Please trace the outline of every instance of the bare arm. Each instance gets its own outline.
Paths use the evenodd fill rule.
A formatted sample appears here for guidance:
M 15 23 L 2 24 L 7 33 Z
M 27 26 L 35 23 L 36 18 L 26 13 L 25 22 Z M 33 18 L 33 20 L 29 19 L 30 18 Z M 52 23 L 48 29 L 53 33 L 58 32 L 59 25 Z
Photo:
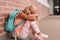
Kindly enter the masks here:
M 17 17 L 23 18 L 24 19 L 33 21 L 37 19 L 36 18 L 32 16 L 26 15 L 26 14 L 22 12 L 21 11 Z
M 28 16 L 35 16 L 35 17 L 39 15 L 37 14 L 32 14 Z

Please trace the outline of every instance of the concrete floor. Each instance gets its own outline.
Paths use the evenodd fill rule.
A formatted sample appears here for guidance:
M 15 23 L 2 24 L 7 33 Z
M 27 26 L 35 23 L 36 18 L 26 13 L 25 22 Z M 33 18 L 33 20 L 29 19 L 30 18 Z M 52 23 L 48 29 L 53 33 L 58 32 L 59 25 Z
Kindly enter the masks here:
M 45 40 L 60 40 L 60 34 L 59 36 L 60 32 L 60 16 L 49 16 L 47 17 L 43 19 L 42 18 L 40 22 L 39 20 L 39 27 L 41 31 L 42 32 L 49 35 L 49 38 Z M 8 40 L 4 38 L 7 36 L 3 35 L 3 39 L 1 35 L 0 37 L 0 40 Z
M 41 27 L 39 27 L 42 32 L 48 34 L 49 36 L 49 38 L 45 40 L 60 40 L 60 16 L 49 16 L 43 19 L 41 19 L 40 23 L 39 21 L 39 26 Z

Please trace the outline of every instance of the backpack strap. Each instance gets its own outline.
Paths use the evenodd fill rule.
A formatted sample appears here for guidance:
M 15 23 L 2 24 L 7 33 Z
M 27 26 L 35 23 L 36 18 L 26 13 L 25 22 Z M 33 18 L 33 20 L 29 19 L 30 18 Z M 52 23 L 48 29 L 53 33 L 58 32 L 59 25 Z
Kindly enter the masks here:
M 14 26 L 17 27 L 24 23 L 26 21 L 24 19 L 22 20 L 16 25 Z

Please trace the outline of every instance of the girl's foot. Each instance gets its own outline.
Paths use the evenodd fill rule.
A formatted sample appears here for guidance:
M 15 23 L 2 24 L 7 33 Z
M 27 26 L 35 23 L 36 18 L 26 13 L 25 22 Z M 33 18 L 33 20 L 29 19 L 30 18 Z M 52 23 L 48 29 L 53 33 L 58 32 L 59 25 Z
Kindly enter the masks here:
M 44 39 L 40 37 L 36 34 L 35 35 L 35 39 L 38 40 L 44 40 Z
M 42 38 L 48 38 L 48 35 L 41 33 L 39 36 Z
M 31 40 L 44 40 L 44 39 L 40 37 L 36 34 L 29 39 Z

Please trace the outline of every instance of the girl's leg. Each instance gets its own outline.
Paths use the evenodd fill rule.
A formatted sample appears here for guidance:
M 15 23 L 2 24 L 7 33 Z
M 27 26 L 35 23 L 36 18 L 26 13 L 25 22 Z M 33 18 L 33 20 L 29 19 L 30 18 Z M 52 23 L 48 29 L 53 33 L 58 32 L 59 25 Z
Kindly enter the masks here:
M 36 34 L 43 38 L 48 38 L 48 35 L 46 35 L 40 32 L 40 31 L 36 23 L 36 21 L 31 21 L 31 27 Z
M 35 33 L 39 33 L 40 31 L 36 23 L 36 21 L 31 21 L 31 27 Z
M 35 34 L 36 35 L 32 36 L 30 40 L 44 40 L 44 39 Z

